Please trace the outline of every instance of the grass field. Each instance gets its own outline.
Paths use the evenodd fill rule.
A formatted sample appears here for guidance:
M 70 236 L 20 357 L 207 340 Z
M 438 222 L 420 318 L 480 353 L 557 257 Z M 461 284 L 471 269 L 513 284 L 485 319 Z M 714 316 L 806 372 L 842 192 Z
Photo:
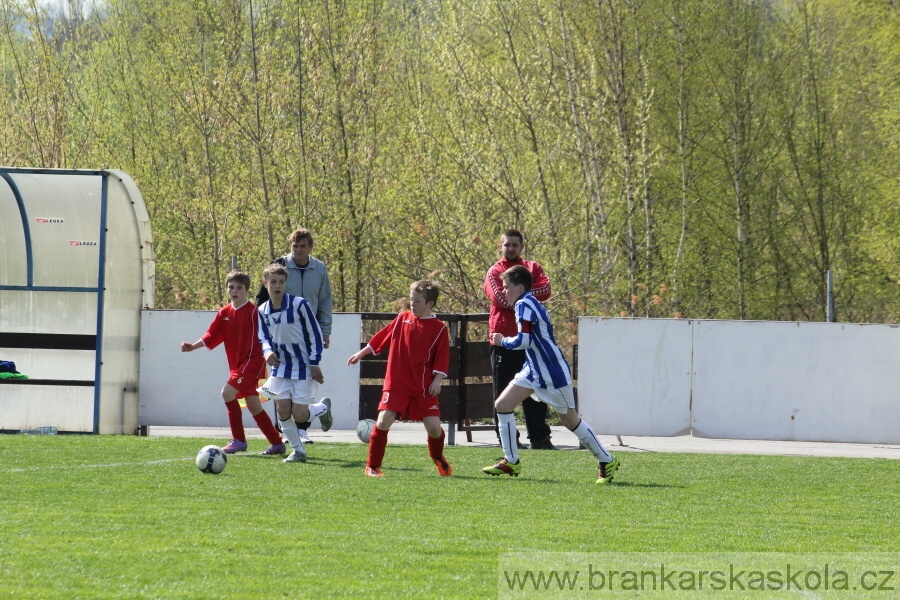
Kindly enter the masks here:
M 231 457 L 223 475 L 204 475 L 194 467 L 193 456 L 209 440 L 115 436 L 0 436 L 0 598 L 481 598 L 498 597 L 498 557 L 509 552 L 893 552 L 900 537 L 900 460 L 620 453 L 623 464 L 615 483 L 603 489 L 595 485 L 596 465 L 586 451 L 524 452 L 522 477 L 488 478 L 479 470 L 501 454 L 498 449 L 450 447 L 446 453 L 455 470 L 453 478 L 439 478 L 423 446 L 389 445 L 382 480 L 363 477 L 364 445 L 315 443 L 308 464 L 283 465 L 280 459 L 247 454 Z M 254 440 L 250 451 L 262 451 L 265 441 Z

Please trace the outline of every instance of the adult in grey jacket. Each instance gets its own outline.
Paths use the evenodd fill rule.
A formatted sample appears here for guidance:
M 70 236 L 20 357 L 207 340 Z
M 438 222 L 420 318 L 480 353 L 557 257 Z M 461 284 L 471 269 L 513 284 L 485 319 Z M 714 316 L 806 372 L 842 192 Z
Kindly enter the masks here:
M 314 242 L 312 234 L 309 230 L 301 228 L 294 231 L 289 238 L 292 253 L 272 261 L 286 267 L 288 274 L 285 289 L 285 293 L 305 298 L 310 304 L 322 331 L 324 348 L 329 348 L 332 325 L 333 296 L 331 286 L 326 266 L 322 261 L 310 256 Z M 256 298 L 256 305 L 259 306 L 269 299 L 265 286 L 261 286 Z M 310 443 L 306 430 L 311 423 L 298 423 L 299 432 L 303 443 Z
M 285 293 L 305 298 L 310 304 L 324 336 L 324 348 L 329 347 L 332 324 L 332 314 L 333 302 L 332 291 L 327 269 L 323 262 L 309 255 L 313 247 L 313 237 L 309 230 L 300 228 L 290 235 L 291 253 L 272 262 L 286 266 L 289 275 L 286 284 Z M 265 286 L 261 286 L 256 298 L 256 305 L 259 306 L 269 298 Z

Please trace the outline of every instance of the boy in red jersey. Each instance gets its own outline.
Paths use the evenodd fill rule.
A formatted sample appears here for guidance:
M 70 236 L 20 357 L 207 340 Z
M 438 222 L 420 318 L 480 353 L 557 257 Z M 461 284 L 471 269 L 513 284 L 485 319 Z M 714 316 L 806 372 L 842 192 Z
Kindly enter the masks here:
M 268 414 L 263 409 L 257 392 L 258 380 L 265 375 L 265 363 L 257 334 L 257 307 L 247 299 L 251 279 L 244 271 L 235 270 L 228 274 L 226 282 L 230 303 L 219 310 L 205 334 L 196 343 L 182 342 L 181 352 L 190 352 L 204 346 L 211 350 L 224 342 L 230 373 L 229 378 L 221 392 L 227 410 L 233 439 L 223 449 L 227 455 L 246 450 L 247 446 L 239 400 L 243 397 L 251 414 L 271 445 L 262 454 L 267 455 L 285 455 L 286 449 Z
M 368 345 L 348 359 L 348 365 L 357 364 L 362 357 L 389 349 L 387 368 L 376 426 L 371 432 L 365 475 L 373 477 L 384 477 L 381 468 L 386 446 L 389 428 L 398 417 L 422 421 L 426 429 L 429 454 L 441 476 L 450 476 L 453 470 L 443 455 L 445 433 L 441 426 L 438 397 L 442 381 L 447 375 L 449 364 L 449 335 L 447 326 L 432 313 L 439 294 L 439 288 L 433 281 L 423 280 L 412 284 L 410 294 L 410 311 L 404 311 L 372 338 Z

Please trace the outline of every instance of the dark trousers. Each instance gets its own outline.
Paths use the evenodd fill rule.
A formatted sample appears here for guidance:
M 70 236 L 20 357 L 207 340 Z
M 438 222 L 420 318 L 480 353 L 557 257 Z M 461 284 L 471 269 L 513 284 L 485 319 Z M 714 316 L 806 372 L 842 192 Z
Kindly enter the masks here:
M 498 346 L 491 345 L 491 358 L 493 381 L 493 392 L 495 401 L 524 365 L 526 360 L 525 352 L 521 350 L 511 350 Z M 528 437 L 531 442 L 544 439 L 550 437 L 551 429 L 546 423 L 547 415 L 547 405 L 530 397 L 524 400 L 522 405 Z M 498 422 L 495 410 L 495 430 L 499 436 Z

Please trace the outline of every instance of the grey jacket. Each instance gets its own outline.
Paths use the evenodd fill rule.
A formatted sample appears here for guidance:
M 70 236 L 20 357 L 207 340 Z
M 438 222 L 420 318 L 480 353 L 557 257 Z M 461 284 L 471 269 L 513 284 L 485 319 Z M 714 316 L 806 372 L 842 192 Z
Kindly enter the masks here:
M 300 269 L 295 263 L 290 253 L 273 261 L 286 267 L 288 271 L 285 293 L 303 297 L 309 302 L 324 335 L 331 336 L 332 318 L 333 296 L 327 269 L 324 263 L 316 258 L 310 257 L 308 265 L 305 269 Z M 259 306 L 269 299 L 268 293 L 263 284 L 256 297 L 256 305 Z

